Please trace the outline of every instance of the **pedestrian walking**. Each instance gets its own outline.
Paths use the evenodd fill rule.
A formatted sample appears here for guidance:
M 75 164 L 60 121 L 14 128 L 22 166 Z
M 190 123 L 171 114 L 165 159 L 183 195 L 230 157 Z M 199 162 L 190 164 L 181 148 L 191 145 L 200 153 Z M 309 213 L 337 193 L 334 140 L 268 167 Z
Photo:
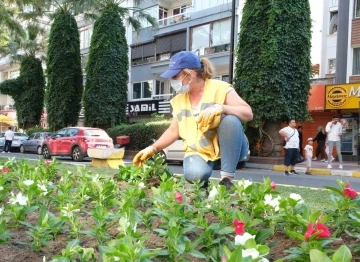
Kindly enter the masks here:
M 154 144 L 142 150 L 133 158 L 133 165 L 140 166 L 150 157 L 173 143 L 180 137 L 183 141 L 185 149 L 185 155 L 183 163 L 184 178 L 191 183 L 197 181 L 203 182 L 206 188 L 215 165 L 221 161 L 221 180 L 219 184 L 230 190 L 233 185 L 232 181 L 238 161 L 248 154 L 248 143 L 243 130 L 242 122 L 252 121 L 253 115 L 251 107 L 240 97 L 229 83 L 212 79 L 214 75 L 214 68 L 208 59 L 200 58 L 190 51 L 182 51 L 171 57 L 168 70 L 160 76 L 170 79 L 170 84 L 178 94 L 171 101 L 173 112 L 173 118 L 170 126 Z
M 331 163 L 332 161 L 332 154 L 334 146 L 336 147 L 337 155 L 340 163 L 339 168 L 339 169 L 343 169 L 343 162 L 341 152 L 341 144 L 342 126 L 339 120 L 340 120 L 338 115 L 334 115 L 331 121 L 327 123 L 326 128 L 328 143 L 329 147 L 328 162 L 328 168 L 331 169 L 332 167 Z
M 308 138 L 307 140 L 307 144 L 304 149 L 306 162 L 306 170 L 305 174 L 307 175 L 311 175 L 311 168 L 313 153 L 313 140 L 312 138 Z
M 284 147 L 285 150 L 284 167 L 285 170 L 284 175 L 289 176 L 289 174 L 295 175 L 299 175 L 298 174 L 294 169 L 297 162 L 298 155 L 299 153 L 299 134 L 297 129 L 296 128 L 296 121 L 293 119 L 291 119 L 288 126 L 284 128 L 279 131 L 279 134 L 285 138 L 286 144 Z M 290 171 L 289 169 L 290 166 Z
M 7 131 L 6 130 L 4 137 L 5 135 L 5 140 L 4 151 L 1 153 L 10 153 L 10 152 L 12 141 L 14 137 L 14 132 L 13 132 L 11 127 L 9 127 Z
M 313 140 L 313 142 L 317 142 L 317 145 L 313 160 L 315 161 L 318 160 L 319 155 L 321 160 L 322 161 L 326 162 L 325 157 L 325 147 L 326 135 L 323 127 L 321 126 L 318 127 L 318 132 L 316 136 Z

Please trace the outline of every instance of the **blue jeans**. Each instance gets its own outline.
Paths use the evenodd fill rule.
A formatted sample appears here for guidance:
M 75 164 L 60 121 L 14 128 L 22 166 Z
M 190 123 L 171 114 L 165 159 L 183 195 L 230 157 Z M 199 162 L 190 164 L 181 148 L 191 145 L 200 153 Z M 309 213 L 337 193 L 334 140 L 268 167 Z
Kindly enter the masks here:
M 222 119 L 218 128 L 218 133 L 221 156 L 221 171 L 220 174 L 225 176 L 234 177 L 237 164 L 239 160 L 244 158 L 248 153 L 248 145 L 241 122 L 235 115 L 225 115 Z M 185 158 L 183 164 L 183 171 L 185 179 L 189 182 L 198 181 L 207 181 L 211 175 L 214 167 L 220 160 L 206 162 L 200 155 L 192 155 Z

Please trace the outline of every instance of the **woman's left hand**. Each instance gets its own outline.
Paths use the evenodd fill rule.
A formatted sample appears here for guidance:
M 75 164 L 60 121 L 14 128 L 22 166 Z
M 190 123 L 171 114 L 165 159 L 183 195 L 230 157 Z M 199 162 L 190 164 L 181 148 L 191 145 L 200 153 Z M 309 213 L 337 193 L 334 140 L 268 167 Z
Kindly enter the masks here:
M 198 127 L 200 130 L 211 125 L 211 124 L 214 120 L 216 116 L 219 116 L 223 114 L 224 113 L 224 109 L 222 105 L 218 104 L 214 104 L 214 105 L 209 107 L 202 111 L 200 115 L 197 120 L 197 122 L 199 125 Z

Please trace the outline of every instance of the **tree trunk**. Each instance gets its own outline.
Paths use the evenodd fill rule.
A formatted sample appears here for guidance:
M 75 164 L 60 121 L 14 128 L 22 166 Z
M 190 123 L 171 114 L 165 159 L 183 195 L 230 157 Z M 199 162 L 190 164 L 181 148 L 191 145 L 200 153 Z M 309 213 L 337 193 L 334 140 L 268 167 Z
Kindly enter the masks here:
M 281 128 L 281 121 L 272 121 L 266 120 L 264 125 L 262 126 L 261 149 L 261 156 L 277 157 L 281 156 L 282 149 L 282 145 L 281 144 L 282 138 L 279 133 L 279 131 Z

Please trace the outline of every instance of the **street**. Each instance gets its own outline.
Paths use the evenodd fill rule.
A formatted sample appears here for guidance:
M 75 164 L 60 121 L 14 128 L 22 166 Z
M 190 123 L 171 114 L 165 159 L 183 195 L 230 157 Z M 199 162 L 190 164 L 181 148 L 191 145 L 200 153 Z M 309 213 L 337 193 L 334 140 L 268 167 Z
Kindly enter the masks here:
M 271 180 L 277 184 L 308 187 L 317 188 L 323 188 L 323 186 L 332 186 L 337 187 L 336 180 L 341 179 L 345 181 L 349 181 L 354 189 L 359 192 L 360 190 L 360 178 L 350 177 L 326 176 L 308 176 L 304 174 L 300 174 L 299 176 L 284 176 L 282 172 L 280 172 L 262 169 L 248 168 L 244 168 L 246 169 L 237 170 L 235 178 L 236 180 L 244 178 L 249 179 L 255 182 L 262 182 L 264 177 L 271 177 Z M 43 157 L 41 155 L 33 154 L 23 154 L 14 152 L 16 153 L 2 154 L 1 153 L 0 157 L 7 157 L 26 158 L 30 160 L 37 160 Z M 58 160 L 63 163 L 83 165 L 88 165 L 92 162 L 90 158 L 86 158 L 81 162 L 77 162 L 73 161 L 70 157 L 57 157 Z M 169 163 L 168 168 L 174 173 L 180 174 L 183 172 L 182 165 L 177 163 Z M 220 178 L 220 170 L 214 170 L 212 177 L 216 178 Z M 131 164 L 131 159 L 124 159 L 125 164 Z

